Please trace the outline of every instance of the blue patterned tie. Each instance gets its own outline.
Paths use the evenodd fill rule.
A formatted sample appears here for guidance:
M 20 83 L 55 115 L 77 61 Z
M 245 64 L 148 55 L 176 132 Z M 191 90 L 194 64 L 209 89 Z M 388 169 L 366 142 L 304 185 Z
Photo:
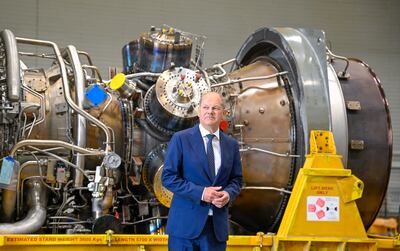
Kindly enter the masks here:
M 214 154 L 213 150 L 212 141 L 215 135 L 213 134 L 208 134 L 207 136 L 208 140 L 207 147 L 207 155 L 208 163 L 211 173 L 211 177 L 213 181 L 215 177 L 215 165 Z

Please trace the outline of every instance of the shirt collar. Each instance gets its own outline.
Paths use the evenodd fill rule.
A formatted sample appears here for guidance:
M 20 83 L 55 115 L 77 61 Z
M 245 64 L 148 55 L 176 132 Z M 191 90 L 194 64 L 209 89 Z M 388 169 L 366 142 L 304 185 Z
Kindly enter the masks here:
M 199 127 L 201 135 L 203 138 L 207 136 L 209 134 L 214 134 L 219 141 L 220 138 L 220 132 L 219 128 L 213 133 L 210 132 L 206 129 L 200 124 L 199 123 Z

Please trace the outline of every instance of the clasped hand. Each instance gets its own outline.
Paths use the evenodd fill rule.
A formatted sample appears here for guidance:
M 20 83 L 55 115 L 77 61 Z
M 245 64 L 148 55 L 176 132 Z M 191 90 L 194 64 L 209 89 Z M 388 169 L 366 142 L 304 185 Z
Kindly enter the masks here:
M 229 196 L 228 192 L 221 190 L 223 191 L 219 191 L 223 188 L 220 186 L 216 187 L 206 187 L 204 191 L 204 195 L 203 200 L 206 202 L 211 203 L 216 206 L 216 207 L 221 208 L 226 205 L 229 201 Z

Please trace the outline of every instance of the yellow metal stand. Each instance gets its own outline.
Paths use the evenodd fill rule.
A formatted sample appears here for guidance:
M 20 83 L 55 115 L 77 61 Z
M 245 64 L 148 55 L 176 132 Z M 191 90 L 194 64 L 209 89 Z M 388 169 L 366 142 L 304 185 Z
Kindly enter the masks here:
M 0 236 L 0 250 L 25 251 L 43 251 L 47 250 L 52 251 L 72 250 L 76 251 L 93 250 L 100 251 L 105 250 L 109 251 L 113 250 L 124 251 L 167 251 L 168 236 L 164 235 L 126 235 L 109 233 L 104 235 L 6 235 Z M 232 251 L 241 251 L 245 250 L 252 251 L 267 251 L 271 250 L 273 238 L 268 235 L 259 234 L 254 236 L 229 236 L 228 246 L 227 250 Z
M 400 250 L 400 238 L 384 238 L 376 239 L 368 238 L 361 220 L 355 201 L 362 196 L 363 186 L 362 181 L 352 175 L 350 170 L 344 168 L 341 161 L 341 156 L 336 155 L 336 151 L 332 134 L 326 131 L 312 131 L 310 139 L 310 153 L 307 157 L 304 167 L 300 170 L 280 227 L 277 234 L 264 235 L 262 232 L 254 236 L 230 236 L 227 245 L 227 251 L 350 251 L 371 251 Z M 84 250 L 153 251 L 167 250 L 168 236 L 164 235 L 120 235 L 109 231 L 103 235 L 0 235 L 0 250 L 31 251 L 50 251 L 67 250 L 72 249 L 76 251 Z
M 337 155 L 332 133 L 328 131 L 312 131 L 310 138 L 310 154 L 306 156 L 304 167 L 300 170 L 280 227 L 274 241 L 273 250 L 322 250 L 326 251 L 333 250 L 378 250 L 378 241 L 368 238 L 356 205 L 355 200 L 362 196 L 364 183 L 352 174 L 350 169 L 344 169 L 341 160 L 341 156 Z

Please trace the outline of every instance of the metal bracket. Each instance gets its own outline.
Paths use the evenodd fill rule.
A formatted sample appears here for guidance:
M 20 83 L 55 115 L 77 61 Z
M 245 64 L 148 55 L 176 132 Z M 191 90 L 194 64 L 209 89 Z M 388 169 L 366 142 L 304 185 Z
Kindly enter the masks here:
M 349 110 L 355 111 L 359 111 L 361 110 L 361 106 L 360 101 L 346 101 L 346 108 Z
M 56 113 L 60 113 L 67 112 L 68 108 L 68 107 L 66 103 L 57 103 L 59 104 L 55 104 L 55 109 Z
M 349 142 L 351 142 L 350 145 L 352 150 L 364 150 L 365 147 L 364 140 L 353 140 L 353 139 Z
M 112 234 L 115 232 L 112 230 L 107 230 L 106 233 L 106 238 L 107 246 L 111 247 L 112 245 Z

